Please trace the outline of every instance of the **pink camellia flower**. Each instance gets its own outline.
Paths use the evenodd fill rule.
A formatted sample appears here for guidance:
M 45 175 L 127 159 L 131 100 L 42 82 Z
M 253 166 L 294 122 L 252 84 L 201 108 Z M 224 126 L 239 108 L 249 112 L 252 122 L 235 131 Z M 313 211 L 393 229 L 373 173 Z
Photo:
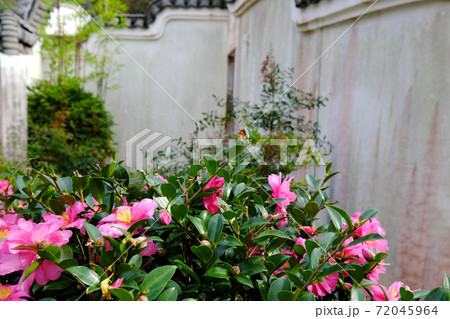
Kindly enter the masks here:
M 0 194 L 6 196 L 12 195 L 13 194 L 12 185 L 8 183 L 10 182 L 7 180 L 2 180 L 4 181 L 0 181 Z
M 217 199 L 217 197 L 222 198 L 222 186 L 223 186 L 225 182 L 224 178 L 217 178 L 217 175 L 214 175 L 212 179 L 208 182 L 204 189 L 204 191 L 205 191 L 210 188 L 215 187 L 220 187 L 220 188 L 214 191 L 214 194 L 206 196 L 203 199 L 203 204 L 206 210 L 207 210 L 213 214 L 217 213 L 219 210 Z
M 277 204 L 276 217 L 287 217 L 286 208 L 291 202 L 295 201 L 297 197 L 296 194 L 290 191 L 290 183 L 294 177 L 288 178 L 286 177 L 282 182 L 282 175 L 280 172 L 279 175 L 272 174 L 268 176 L 268 182 L 271 187 L 273 191 L 272 196 L 274 199 L 279 198 L 284 198 L 286 199 L 278 203 Z M 279 221 L 278 224 L 279 227 L 284 227 L 287 218 L 283 218 L 283 220 Z M 272 218 L 272 215 L 267 218 Z
M 386 272 L 386 268 L 384 266 L 384 261 L 383 261 L 377 265 L 367 276 L 367 280 L 368 279 L 375 283 L 379 283 L 378 282 L 380 274 L 382 274 Z
M 138 238 L 137 241 L 140 242 L 139 248 L 145 248 L 145 250 L 141 252 L 141 255 L 144 256 L 150 256 L 154 255 L 157 251 L 158 249 L 156 245 L 153 241 L 144 241 L 149 237 L 145 236 L 142 236 Z
M 115 238 L 122 236 L 123 234 L 118 228 L 120 228 L 124 230 L 128 230 L 134 223 L 140 220 L 147 219 L 153 219 L 154 210 L 156 210 L 157 204 L 154 200 L 146 198 L 135 204 L 131 206 L 121 206 L 116 209 L 115 212 L 104 218 L 99 222 L 98 228 L 102 234 Z
M 165 225 L 169 225 L 171 221 L 172 217 L 171 217 L 170 213 L 165 210 L 160 210 L 159 215 L 158 213 L 158 218 L 161 223 Z
M 390 287 L 387 289 L 386 287 L 379 285 L 374 285 L 370 287 L 370 288 L 372 295 L 376 301 L 395 301 L 399 299 L 400 299 L 400 288 L 404 286 L 405 285 L 401 282 L 396 282 L 392 283 Z
M 29 291 L 25 290 L 20 284 L 12 285 L 2 285 L 0 282 L 0 301 L 26 301 L 25 297 L 30 297 Z
M 119 278 L 121 279 L 116 280 L 113 284 L 108 287 L 112 288 L 119 288 L 121 285 L 123 281 L 123 278 Z
M 49 245 L 55 245 L 59 247 L 69 242 L 72 232 L 68 230 L 59 230 L 64 222 L 60 220 L 54 220 L 42 223 L 36 224 L 31 221 L 27 221 L 21 218 L 16 225 L 9 230 L 5 244 L 9 249 L 9 253 L 18 255 L 20 260 L 20 269 L 11 268 L 6 270 L 8 273 L 26 269 L 31 263 L 40 258 L 36 251 L 43 249 Z M 48 280 L 56 280 L 60 275 L 64 271 L 52 262 L 45 260 L 39 266 L 32 275 L 41 286 L 47 284 Z M 18 247 L 22 245 L 26 247 Z
M 164 178 L 164 177 L 157 173 L 156 172 L 155 177 L 156 177 L 162 180 L 164 183 L 168 183 L 168 180 Z
M 385 230 L 381 226 L 380 222 L 376 218 L 372 218 L 367 221 L 354 232 L 359 237 L 363 237 L 367 235 L 375 233 L 385 237 Z M 385 252 L 389 250 L 387 240 L 373 240 L 371 241 L 367 241 L 361 244 L 364 246 L 362 247 L 372 251 L 372 248 L 375 248 L 375 254 L 382 252 Z M 356 212 L 351 218 L 352 224 L 359 220 L 360 216 L 364 213 L 360 212 Z
M 84 228 L 83 224 L 87 220 L 84 218 L 77 218 L 77 216 L 87 208 L 87 205 L 80 202 L 75 202 L 72 207 L 68 207 L 65 212 L 61 215 L 55 215 L 50 213 L 46 213 L 43 217 L 45 221 L 55 218 L 63 221 L 62 229 L 71 228 L 75 228 L 80 229 L 84 234 Z
M 314 236 L 316 233 L 316 227 L 314 226 L 315 227 L 307 226 L 298 226 L 296 227 L 304 231 L 311 236 Z
M 338 273 L 335 273 L 330 275 L 323 278 L 324 282 L 319 282 L 308 286 L 307 289 L 317 297 L 321 296 L 325 296 L 327 293 L 329 294 L 333 291 L 337 284 L 339 275 Z

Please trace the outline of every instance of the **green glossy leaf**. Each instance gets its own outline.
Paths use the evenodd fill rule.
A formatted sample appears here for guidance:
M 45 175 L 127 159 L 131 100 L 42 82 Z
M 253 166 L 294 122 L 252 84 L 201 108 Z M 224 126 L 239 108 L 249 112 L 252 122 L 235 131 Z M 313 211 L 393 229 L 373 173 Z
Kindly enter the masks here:
M 76 198 L 74 196 L 70 195 L 63 195 L 58 197 L 58 200 L 65 204 L 69 205 L 70 206 L 74 206 L 72 205 L 76 202 Z
M 256 217 L 252 218 L 242 224 L 241 229 L 251 228 L 257 226 L 269 224 L 269 222 L 268 220 L 264 218 L 263 218 Z
M 45 285 L 43 286 L 42 291 L 46 291 L 48 290 L 53 291 L 65 289 L 73 285 L 73 282 L 62 277 L 60 277 L 60 278 L 54 281 L 50 281 Z
M 310 258 L 310 265 L 311 269 L 315 270 L 318 266 L 320 258 L 323 252 L 324 251 L 320 248 L 315 248 L 312 252 Z
M 363 211 L 365 212 L 361 215 L 359 219 L 361 222 L 364 221 L 368 220 L 376 216 L 379 212 L 379 210 L 375 209 L 370 209 L 365 211 Z
M 71 177 L 73 186 L 78 192 L 83 192 L 89 185 L 90 177 L 86 175 L 81 177 L 73 176 Z
M 134 297 L 131 292 L 121 288 L 109 288 L 109 292 L 116 297 L 121 301 L 133 301 L 134 299 Z
M 367 235 L 363 237 L 359 238 L 355 240 L 346 246 L 349 247 L 350 247 L 366 241 L 381 240 L 385 240 L 385 238 L 380 235 L 376 233 L 372 233 L 372 234 Z
M 291 240 L 291 237 L 289 236 L 285 233 L 281 231 L 277 230 L 267 230 L 269 231 L 265 231 L 259 234 L 255 239 L 260 239 L 270 237 L 282 238 Z
M 210 277 L 216 278 L 220 278 L 229 279 L 230 278 L 228 270 L 224 268 L 220 267 L 213 267 L 209 269 L 208 270 L 205 274 L 205 276 Z
M 304 246 L 298 244 L 294 244 L 294 251 L 296 255 L 300 258 L 302 258 L 302 257 L 306 252 L 306 250 Z
M 284 290 L 283 290 L 278 293 L 278 300 L 281 301 L 295 301 L 295 292 L 288 291 Z
M 235 218 L 236 218 L 237 214 L 237 213 L 233 211 L 228 210 L 226 211 L 222 214 L 223 217 L 229 221 Z
M 236 237 L 230 235 L 228 236 L 221 238 L 217 244 L 220 246 L 220 245 L 225 246 L 233 247 L 242 246 L 242 245 Z
M 98 285 L 100 282 L 100 277 L 92 270 L 84 266 L 80 267 L 76 266 L 74 267 L 70 267 L 65 270 L 67 271 L 73 275 L 79 280 L 85 284 L 85 285 L 90 286 Z
M 176 267 L 171 265 L 162 266 L 153 270 L 145 277 L 143 281 L 140 285 L 140 289 L 143 291 L 149 290 L 149 293 L 147 295 L 148 300 L 153 300 L 162 292 L 169 281 L 173 276 L 176 270 Z
M 202 222 L 199 218 L 193 216 L 187 215 L 188 218 L 200 234 L 203 235 L 205 232 L 206 231 Z
M 69 245 L 64 245 L 60 247 L 60 254 L 61 252 L 60 260 L 70 259 L 73 258 L 73 254 L 72 250 Z
M 193 269 L 188 266 L 183 262 L 180 260 L 177 259 L 172 261 L 173 265 L 174 264 L 180 269 L 184 276 L 186 276 L 188 273 L 196 281 L 198 288 L 201 284 L 201 283 L 200 279 Z
M 314 219 L 315 217 L 318 213 L 320 209 L 319 205 L 314 201 L 310 201 L 305 205 L 304 209 L 305 213 L 311 218 L 309 219 Z
M 180 222 L 184 220 L 186 217 L 188 213 L 188 208 L 185 204 L 177 205 L 175 204 L 171 206 L 171 210 L 173 218 Z
M 312 240 L 306 240 L 305 243 L 306 250 L 309 258 L 311 258 L 311 253 L 312 255 L 313 250 L 317 248 L 321 250 L 322 253 L 324 253 L 321 248 L 319 244 L 316 241 Z
M 299 301 L 314 301 L 316 300 L 314 294 L 309 292 L 303 292 L 300 296 L 298 300 Z
M 265 272 L 267 271 L 263 264 L 264 260 L 260 257 L 251 257 L 245 260 L 239 264 L 240 274 L 241 275 L 246 276 L 250 276 L 261 272 Z
M 60 252 L 59 247 L 55 245 L 51 245 L 42 250 L 38 250 L 37 252 L 40 257 L 46 260 L 57 263 L 59 262 Z
M 343 222 L 341 217 L 339 213 L 335 210 L 327 206 L 326 208 L 328 213 L 335 228 L 340 232 L 342 228 L 342 224 Z
M 280 301 L 278 298 L 278 293 L 281 291 L 290 291 L 291 287 L 289 279 L 285 277 L 281 277 L 272 282 L 269 289 L 268 293 L 267 298 L 270 301 Z
M 84 222 L 83 224 L 88 235 L 91 241 L 94 242 L 98 239 L 103 236 L 101 232 L 94 226 L 91 224 Z
M 103 198 L 103 203 L 106 204 L 107 209 L 110 213 L 111 212 L 114 206 L 115 197 L 115 193 L 112 191 L 108 192 L 106 192 Z
M 204 156 L 204 161 L 207 171 L 211 177 L 216 173 L 217 169 L 217 164 L 216 160 L 212 157 L 208 156 Z
M 314 190 L 318 190 L 318 187 L 319 185 L 317 181 L 312 175 L 308 174 L 307 173 L 305 180 L 306 178 L 306 181 L 310 187 Z
M 127 171 L 124 167 L 120 165 L 116 165 L 113 175 L 118 182 L 126 186 L 128 186 L 129 182 L 129 176 Z
M 337 234 L 332 232 L 326 232 L 321 234 L 321 237 L 319 241 L 319 245 L 326 251 L 328 251 L 331 247 L 334 241 L 337 237 Z
M 288 209 L 288 212 L 292 219 L 300 226 L 305 225 L 306 221 L 306 216 L 304 212 L 302 210 L 295 207 L 293 207 Z
M 68 194 L 72 193 L 73 189 L 73 185 L 71 177 L 63 177 L 57 179 L 57 182 L 60 188 L 63 192 Z
M 234 277 L 235 280 L 245 286 L 247 286 L 251 288 L 255 288 L 254 287 L 253 283 L 250 278 L 246 276 L 239 275 Z
M 107 165 L 103 167 L 102 172 L 102 176 L 105 178 L 110 178 L 113 174 L 115 170 L 116 165 L 113 161 L 112 163 L 108 164 Z
M 102 180 L 98 178 L 92 178 L 89 183 L 89 185 L 90 191 L 92 195 L 96 200 L 97 202 L 101 203 L 103 202 L 103 198 L 105 194 L 105 186 Z
M 143 259 L 141 255 L 139 254 L 137 254 L 130 258 L 130 261 L 129 259 L 128 263 L 133 269 L 137 269 L 141 266 Z
M 221 236 L 223 228 L 223 220 L 221 214 L 216 214 L 211 217 L 211 218 L 208 223 L 207 231 L 208 233 L 208 240 L 212 243 L 217 243 L 217 242 Z
M 169 183 L 163 183 L 165 184 L 161 184 L 161 191 L 164 196 L 169 199 L 169 201 L 175 198 L 176 196 L 176 190 L 175 186 Z
M 39 259 L 35 261 L 24 271 L 22 282 L 22 283 L 35 271 L 44 260 L 45 259 Z
M 213 253 L 212 249 L 205 245 L 202 245 L 198 246 L 193 246 L 192 245 L 191 250 L 202 262 L 206 263 L 213 257 Z
M 361 288 L 354 286 L 353 286 L 351 290 L 351 301 L 365 301 L 366 299 L 366 294 Z
M 175 287 L 171 287 L 164 290 L 164 292 L 158 297 L 157 301 L 176 301 L 178 297 L 178 293 L 176 288 Z
M 330 217 L 333 215 L 335 219 L 332 217 L 335 227 L 339 230 L 341 229 L 342 221 L 337 218 L 337 216 L 338 216 L 342 217 L 345 221 L 347 223 L 348 227 L 347 229 L 351 229 L 352 228 L 352 224 L 350 216 L 342 209 L 338 207 L 329 205 L 331 206 L 326 207 L 330 215 Z M 339 228 L 337 224 L 337 223 L 339 223 Z
M 331 265 L 333 264 L 328 264 L 322 268 L 322 269 L 317 276 L 318 278 L 322 278 L 330 275 L 336 273 L 343 271 L 354 270 L 354 269 L 351 265 L 343 263 L 338 263 L 340 264 Z
M 66 207 L 65 206 L 62 202 L 56 199 L 50 199 L 49 201 L 49 205 L 53 212 L 59 215 L 60 215 L 66 211 Z
M 60 262 L 59 262 L 58 266 L 63 269 L 66 270 L 68 268 L 78 266 L 78 261 L 72 258 L 68 258 L 70 259 L 65 259 Z
M 445 287 L 441 286 L 433 289 L 424 297 L 424 301 L 449 301 L 449 297 L 446 293 Z
M 14 170 L 11 174 L 10 176 L 10 180 L 12 180 L 14 177 L 19 171 L 23 166 L 27 164 L 35 158 L 31 158 L 29 159 L 28 159 L 19 164 Z
M 409 290 L 407 290 L 403 287 L 400 287 L 400 292 L 401 300 L 404 301 L 411 301 L 414 297 L 414 293 Z

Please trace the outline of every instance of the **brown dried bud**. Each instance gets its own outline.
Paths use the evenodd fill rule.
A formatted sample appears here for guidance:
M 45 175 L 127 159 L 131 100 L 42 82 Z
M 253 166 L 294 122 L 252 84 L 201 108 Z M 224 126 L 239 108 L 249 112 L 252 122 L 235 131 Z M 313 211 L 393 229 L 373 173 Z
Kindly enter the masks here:
M 105 244 L 105 240 L 104 237 L 99 237 L 95 242 L 95 244 L 94 242 L 95 247 L 101 247 Z
M 157 255 L 162 257 L 166 255 L 166 253 L 165 249 L 161 248 L 159 248 L 159 250 L 158 248 L 156 252 L 157 254 Z

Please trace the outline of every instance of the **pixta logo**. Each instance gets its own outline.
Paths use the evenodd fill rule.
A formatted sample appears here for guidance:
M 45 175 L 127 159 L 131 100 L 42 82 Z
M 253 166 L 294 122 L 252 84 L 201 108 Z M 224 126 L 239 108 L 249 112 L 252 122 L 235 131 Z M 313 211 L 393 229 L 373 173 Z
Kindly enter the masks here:
M 128 139 L 126 143 L 126 165 L 137 170 L 146 170 L 151 172 L 155 169 L 160 168 L 168 164 L 170 160 L 170 156 L 171 149 L 168 144 L 172 137 L 166 136 L 159 132 L 153 132 L 149 129 L 146 128 Z M 157 151 L 161 149 L 166 144 L 165 154 L 166 156 L 159 161 L 157 167 L 154 167 L 153 163 L 153 159 Z

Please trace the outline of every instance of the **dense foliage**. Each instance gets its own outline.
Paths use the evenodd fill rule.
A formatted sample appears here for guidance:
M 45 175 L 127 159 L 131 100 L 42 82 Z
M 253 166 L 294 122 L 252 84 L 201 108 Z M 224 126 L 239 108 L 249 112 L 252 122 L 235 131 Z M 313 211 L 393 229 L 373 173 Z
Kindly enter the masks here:
M 262 63 L 261 70 L 261 91 L 258 103 L 252 103 L 238 99 L 222 99 L 216 97 L 218 109 L 203 113 L 204 117 L 196 123 L 192 141 L 179 139 L 176 145 L 172 147 L 172 160 L 169 165 L 158 169 L 167 173 L 175 172 L 186 172 L 190 166 L 185 164 L 195 162 L 195 154 L 201 152 L 198 145 L 202 143 L 202 139 L 221 139 L 226 147 L 244 136 L 252 145 L 252 152 L 249 165 L 245 169 L 248 174 L 265 175 L 276 173 L 288 174 L 301 167 L 316 165 L 324 165 L 322 156 L 332 151 L 332 146 L 326 137 L 322 137 L 318 122 L 310 120 L 312 111 L 325 107 L 325 98 L 301 91 L 290 83 L 294 83 L 293 74 L 293 69 L 282 70 L 270 52 Z M 236 134 L 226 133 L 230 125 L 240 129 L 247 128 Z M 169 156 L 161 151 L 155 162 Z M 217 147 L 208 147 L 211 153 L 217 152 Z M 220 116 L 224 108 L 228 108 L 224 116 Z M 185 157 L 186 161 L 179 160 Z
M 244 174 L 246 151 L 241 141 L 236 146 L 222 151 L 227 160 L 221 166 L 213 157 L 204 157 L 202 164 L 192 165 L 188 174 L 180 176 L 145 175 L 131 182 L 127 171 L 117 162 L 111 162 L 90 175 L 63 177 L 47 175 L 31 168 L 25 176 L 12 172 L 18 188 L 14 191 L 7 180 L 0 183 L 0 300 L 281 300 L 437 300 L 450 300 L 450 277 L 445 278 L 444 285 L 430 291 L 412 291 L 401 282 L 394 282 L 389 288 L 378 284 L 379 275 L 385 271 L 384 262 L 388 248 L 383 229 L 376 218 L 378 210 L 369 210 L 349 215 L 328 198 L 326 184 L 333 175 L 331 163 L 327 165 L 324 180 L 317 180 L 311 175 L 306 175 L 307 187 L 296 189 L 293 179 L 274 174 L 253 178 Z M 316 225 L 319 214 L 328 214 L 332 220 L 326 225 Z
M 102 163 L 112 155 L 112 133 L 111 128 L 113 122 L 109 113 L 105 110 L 103 101 L 82 89 L 78 81 L 74 80 L 69 80 L 59 85 L 53 85 L 46 81 L 40 82 L 31 88 L 28 97 L 28 157 L 39 159 L 39 163 L 48 163 L 58 174 L 71 175 L 76 169 L 81 173 L 87 173 L 98 163 Z

